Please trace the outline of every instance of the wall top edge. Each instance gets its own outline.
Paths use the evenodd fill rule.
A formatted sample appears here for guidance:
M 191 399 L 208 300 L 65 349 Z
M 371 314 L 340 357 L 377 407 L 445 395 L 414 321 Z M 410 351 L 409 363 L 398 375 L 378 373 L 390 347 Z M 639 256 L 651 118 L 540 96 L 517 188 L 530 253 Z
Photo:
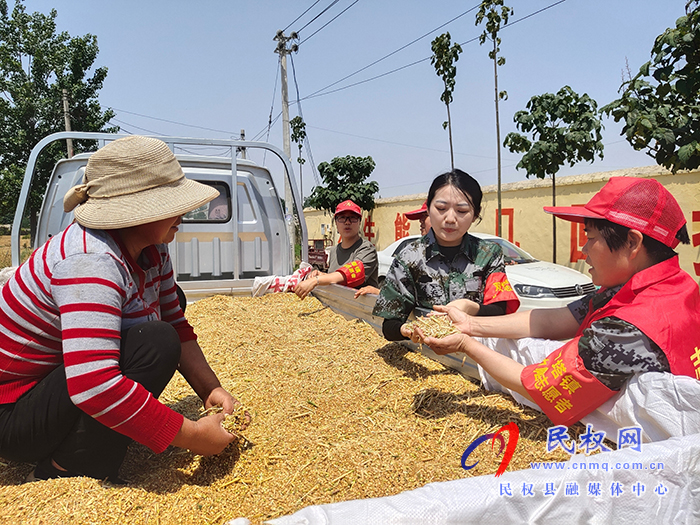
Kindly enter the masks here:
M 618 176 L 635 177 L 650 177 L 672 175 L 670 171 L 659 165 L 648 166 L 585 174 L 564 176 L 557 177 L 557 187 L 578 185 L 593 182 L 606 182 L 609 178 Z M 546 187 L 551 187 L 551 179 L 530 179 L 502 184 L 502 192 L 516 191 Z M 387 204 L 411 201 L 419 201 L 427 199 L 427 192 L 375 199 L 376 204 Z M 483 194 L 497 193 L 497 184 L 482 186 Z M 677 175 L 694 173 L 699 170 L 679 171 Z M 310 208 L 304 210 L 311 212 L 316 210 Z
M 663 167 L 658 165 L 637 167 L 610 171 L 576 175 L 563 176 L 557 177 L 556 181 L 557 187 L 578 185 L 594 182 L 604 182 L 613 177 L 652 177 L 666 175 L 671 175 L 670 171 Z M 538 178 L 502 184 L 502 192 L 511 191 L 518 191 L 528 189 L 547 187 L 551 187 L 551 178 L 541 179 L 536 179 Z M 497 185 L 482 186 L 483 193 L 497 193 Z M 678 174 L 692 173 L 692 170 L 687 172 L 679 172 Z

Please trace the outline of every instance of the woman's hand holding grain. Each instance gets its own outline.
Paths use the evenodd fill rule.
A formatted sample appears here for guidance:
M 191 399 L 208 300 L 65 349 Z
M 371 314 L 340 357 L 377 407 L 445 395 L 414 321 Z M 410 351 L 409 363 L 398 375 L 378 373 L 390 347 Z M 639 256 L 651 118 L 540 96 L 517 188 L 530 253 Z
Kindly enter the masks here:
M 185 418 L 182 426 L 172 443 L 175 446 L 182 448 L 188 449 L 193 453 L 205 456 L 215 455 L 223 451 L 226 446 L 238 438 L 236 435 L 230 433 L 223 428 L 222 423 L 225 417 L 224 411 L 218 413 L 205 416 L 196 421 L 192 421 Z
M 426 337 L 423 339 L 423 343 L 430 347 L 436 354 L 443 355 L 451 353 L 462 352 L 466 353 L 468 355 L 466 342 L 471 338 L 464 334 L 459 333 L 440 338 L 432 337 Z
M 454 306 L 446 305 L 436 305 L 433 307 L 436 312 L 447 314 L 452 323 L 455 328 L 464 334 L 473 335 L 473 317 L 465 313 L 460 309 Z

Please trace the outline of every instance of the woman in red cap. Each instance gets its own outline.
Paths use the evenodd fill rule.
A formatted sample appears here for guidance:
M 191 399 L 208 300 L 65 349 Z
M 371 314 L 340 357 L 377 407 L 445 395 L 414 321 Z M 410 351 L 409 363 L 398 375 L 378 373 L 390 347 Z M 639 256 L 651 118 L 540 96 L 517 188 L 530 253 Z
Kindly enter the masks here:
M 468 231 L 474 221 L 480 218 L 482 193 L 479 183 L 465 172 L 456 169 L 436 177 L 429 190 L 426 205 L 430 220 L 430 229 L 425 236 L 409 244 L 396 255 L 380 291 L 373 314 L 385 318 L 382 327 L 384 336 L 389 340 L 415 339 L 406 321 L 415 307 L 430 309 L 435 305 L 444 305 L 456 302 L 467 311 L 476 315 L 500 315 L 517 310 L 520 302 L 506 278 L 503 253 L 497 244 L 483 241 L 469 235 Z
M 303 300 L 318 285 L 340 284 L 353 288 L 370 287 L 375 291 L 378 286 L 378 264 L 376 248 L 368 241 L 360 237 L 359 233 L 362 214 L 361 208 L 351 200 L 346 200 L 337 205 L 334 217 L 342 242 L 332 248 L 330 252 L 328 273 L 315 271 L 294 287 L 294 293 Z
M 682 211 L 673 197 L 657 180 L 625 177 L 612 178 L 584 207 L 544 207 L 546 211 L 566 220 L 584 223 L 588 240 L 583 248 L 593 281 L 600 290 L 563 308 L 526 311 L 499 318 L 480 318 L 468 316 L 454 308 L 435 308 L 447 313 L 462 333 L 441 339 L 421 338 L 437 353 L 465 352 L 503 386 L 535 402 L 555 424 L 571 425 L 590 413 L 618 392 L 634 374 L 649 371 L 668 372 L 700 379 L 700 294 L 693 278 L 681 269 L 674 248 L 681 242 L 688 244 L 689 238 Z M 572 339 L 538 363 L 526 366 L 488 348 L 469 336 L 511 338 L 535 337 L 556 340 Z

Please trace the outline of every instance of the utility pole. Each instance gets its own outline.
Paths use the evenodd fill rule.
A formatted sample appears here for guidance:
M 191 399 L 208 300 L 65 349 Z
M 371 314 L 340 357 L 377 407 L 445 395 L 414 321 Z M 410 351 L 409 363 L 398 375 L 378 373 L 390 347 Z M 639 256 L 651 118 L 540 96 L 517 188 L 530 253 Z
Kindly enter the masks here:
M 502 172 L 501 149 L 500 133 L 499 110 L 499 101 L 500 95 L 498 90 L 497 63 L 497 45 L 495 37 L 494 40 L 494 49 L 493 53 L 494 67 L 495 97 L 496 128 L 497 144 L 497 195 L 498 219 L 497 236 L 502 237 Z
M 244 147 L 240 147 L 236 149 L 238 153 L 240 153 L 242 159 L 246 159 L 247 158 L 246 153 L 246 148 Z M 241 129 L 240 134 L 240 139 L 241 141 L 245 141 L 245 129 Z
M 71 125 L 69 111 L 69 107 L 67 89 L 63 87 L 62 94 L 64 114 L 65 128 L 67 132 L 71 132 Z M 67 147 L 67 155 L 69 159 L 73 157 L 74 153 L 72 139 L 66 139 Z
M 291 165 L 291 142 L 290 137 L 289 114 L 288 89 L 287 82 L 287 55 L 298 50 L 298 44 L 287 45 L 289 41 L 298 39 L 297 32 L 292 32 L 287 38 L 282 30 L 278 30 L 273 40 L 277 41 L 275 52 L 280 55 L 281 80 L 281 86 L 283 130 L 283 148 L 285 153 L 289 159 Z M 292 190 L 290 184 L 289 179 L 285 178 L 284 182 L 285 186 L 285 211 L 288 233 L 293 245 L 297 244 L 296 234 L 293 217 L 293 204 Z

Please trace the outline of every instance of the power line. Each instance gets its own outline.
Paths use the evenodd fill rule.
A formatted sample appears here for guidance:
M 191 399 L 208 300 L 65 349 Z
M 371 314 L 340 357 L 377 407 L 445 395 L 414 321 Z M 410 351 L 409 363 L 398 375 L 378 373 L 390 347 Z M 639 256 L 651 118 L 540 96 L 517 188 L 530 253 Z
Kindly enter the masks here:
M 302 31 L 317 19 L 321 16 L 329 9 L 335 5 L 339 0 L 335 0 L 317 15 L 310 21 L 300 29 L 296 32 L 299 33 Z
M 251 139 L 253 141 L 259 140 L 260 137 L 268 130 L 268 126 L 266 126 Z M 269 124 L 270 127 L 274 126 L 279 119 L 281 118 L 282 114 L 281 110 L 274 119 Z M 269 133 L 268 136 L 269 138 Z
M 272 124 L 272 116 L 274 108 L 274 104 L 277 86 L 277 82 L 279 78 L 280 74 L 280 68 L 281 54 L 278 58 L 277 72 L 274 85 L 270 113 L 268 121 L 266 141 L 269 142 L 269 137 L 270 131 Z M 265 164 L 266 158 L 266 150 L 263 159 L 263 165 Z M 258 139 L 258 135 L 253 137 L 254 141 Z
M 502 27 L 505 28 L 514 25 L 517 23 L 527 19 L 537 14 L 538 14 L 566 1 L 567 0 L 559 0 L 559 1 L 552 4 L 532 13 L 514 21 L 510 24 L 508 24 Z
M 307 154 L 309 158 L 311 164 L 312 170 L 314 177 L 314 181 L 316 185 L 320 185 L 320 179 L 316 169 L 315 161 L 314 161 L 309 139 L 307 134 L 305 137 L 305 144 L 307 148 Z M 301 102 L 299 99 L 299 88 L 297 80 L 295 67 L 293 57 L 293 55 L 290 55 L 293 77 L 294 82 L 297 95 L 297 102 L 299 114 L 303 122 L 303 114 L 301 106 Z
M 415 39 L 407 44 L 362 68 L 325 87 L 304 98 L 310 98 L 318 93 L 327 89 L 365 70 L 390 57 L 408 47 L 448 25 L 477 8 L 480 5 L 477 5 L 434 29 Z
M 327 129 L 314 126 L 307 126 L 310 128 L 328 132 L 376 142 L 416 149 L 431 151 L 442 153 L 449 153 L 449 150 L 445 150 L 436 148 L 431 148 L 423 146 L 419 146 L 370 137 Z M 455 155 L 465 156 L 490 160 L 495 160 L 495 157 L 465 153 L 455 152 Z
M 293 21 L 281 31 L 285 32 L 295 23 L 302 17 L 317 4 L 321 1 L 320 0 L 316 0 L 316 1 L 300 15 Z
M 117 108 L 111 108 L 116 111 L 133 115 L 141 117 L 160 121 L 172 124 L 195 128 L 204 130 L 232 135 L 240 135 L 231 131 L 223 130 L 219 130 L 201 126 L 189 124 L 151 116 L 137 113 Z
M 355 0 L 352 4 L 347 7 L 337 15 L 313 33 L 299 43 L 299 45 L 300 45 L 307 41 L 327 26 L 343 14 L 358 2 L 360 0 Z
M 399 71 L 413 66 L 430 59 L 430 56 L 412 63 L 373 77 L 345 86 L 338 88 L 334 90 L 323 93 L 319 93 L 315 95 L 309 95 L 301 100 L 305 100 L 338 92 L 359 85 L 375 80 Z
M 372 81 L 408 68 L 430 59 L 432 55 L 376 76 L 333 90 L 322 93 L 321 92 L 338 83 L 364 70 L 387 57 L 392 55 L 426 36 L 426 35 L 410 43 L 396 51 L 377 61 L 334 83 L 303 98 L 302 100 L 313 98 L 320 96 L 338 92 L 352 87 Z M 552 4 L 503 26 L 503 29 L 507 28 L 562 3 L 567 0 L 560 0 Z M 462 46 L 469 44 L 479 39 L 479 37 L 475 37 L 459 44 Z M 459 16 L 462 16 L 473 10 L 474 8 L 473 8 Z M 447 22 L 442 27 L 451 22 Z
M 139 130 L 144 131 L 151 134 L 156 135 L 164 136 L 164 134 L 162 133 L 151 130 L 134 125 L 113 117 L 110 121 L 111 122 L 112 121 L 126 125 Z

